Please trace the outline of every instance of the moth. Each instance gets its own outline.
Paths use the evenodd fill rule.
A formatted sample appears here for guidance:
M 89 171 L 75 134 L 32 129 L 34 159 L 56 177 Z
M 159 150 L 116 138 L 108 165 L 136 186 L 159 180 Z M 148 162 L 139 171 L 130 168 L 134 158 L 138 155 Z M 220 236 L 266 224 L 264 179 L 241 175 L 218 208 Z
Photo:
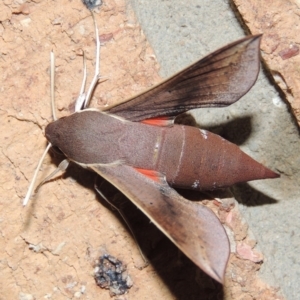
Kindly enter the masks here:
M 91 92 L 79 98 L 76 112 L 70 116 L 61 118 L 47 125 L 45 135 L 50 144 L 61 151 L 66 157 L 65 163 L 72 162 L 95 172 L 111 183 L 133 202 L 173 243 L 199 267 L 218 282 L 223 283 L 225 270 L 230 251 L 227 235 L 219 220 L 212 211 L 200 203 L 189 201 L 178 194 L 174 188 L 182 188 L 196 190 L 212 190 L 230 186 L 235 183 L 268 178 L 275 178 L 280 176 L 259 163 L 243 152 L 235 145 L 217 135 L 195 127 L 173 124 L 176 116 L 189 110 L 204 107 L 221 107 L 230 105 L 240 99 L 254 84 L 258 75 L 260 63 L 259 48 L 261 35 L 244 37 L 214 52 L 164 81 L 142 93 L 114 106 L 109 106 L 102 110 L 87 108 Z M 97 61 L 94 79 L 89 91 L 94 89 L 99 77 Z M 95 24 L 97 44 L 97 60 L 99 56 L 99 34 Z

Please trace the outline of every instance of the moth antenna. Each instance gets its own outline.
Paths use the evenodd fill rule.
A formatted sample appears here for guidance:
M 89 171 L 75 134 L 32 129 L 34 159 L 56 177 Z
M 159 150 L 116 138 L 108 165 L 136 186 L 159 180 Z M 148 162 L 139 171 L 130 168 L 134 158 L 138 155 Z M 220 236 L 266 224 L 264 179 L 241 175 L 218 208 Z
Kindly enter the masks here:
M 37 193 L 39 189 L 44 183 L 48 181 L 55 176 L 58 172 L 62 171 L 62 172 L 66 170 L 69 165 L 69 161 L 68 159 L 64 159 L 58 166 L 56 170 L 55 170 L 43 180 L 40 183 L 33 192 Z
M 23 201 L 23 206 L 26 206 L 32 194 L 33 189 L 35 184 L 38 172 L 47 153 L 52 145 L 49 143 L 42 156 L 40 159 L 40 160 L 34 173 L 34 175 L 32 179 L 26 195 Z
M 86 60 L 84 50 L 83 53 L 83 79 L 80 91 L 80 93 L 76 101 L 75 106 L 75 112 L 80 111 L 83 107 L 83 105 L 85 101 L 86 97 L 85 90 L 87 75 L 87 71 Z
M 140 247 L 135 234 L 134 233 L 127 219 L 120 209 L 118 208 L 108 200 L 106 196 L 100 191 L 95 183 L 94 187 L 95 189 L 104 200 L 112 207 L 117 211 L 122 218 L 125 223 L 130 231 L 136 243 L 141 256 L 145 263 L 145 265 L 146 267 L 149 263 L 147 259 L 143 253 Z
M 54 94 L 55 80 L 55 55 L 53 51 L 53 49 L 50 53 L 50 91 L 51 103 L 52 115 L 54 120 L 57 120 L 57 118 L 55 110 L 55 98 Z M 33 177 L 31 181 L 26 195 L 23 201 L 23 206 L 26 206 L 29 201 L 29 200 L 32 195 L 33 189 L 36 182 L 37 177 L 39 169 L 40 169 L 43 161 L 51 146 L 53 146 L 49 142 L 44 152 L 41 157 L 34 173 Z
M 100 44 L 99 33 L 95 17 L 93 12 L 91 10 L 91 12 L 93 19 L 95 32 L 96 42 L 96 61 L 95 72 L 94 76 L 87 93 L 83 107 L 84 108 L 88 107 L 90 102 L 91 96 L 95 87 L 97 84 L 100 77 Z

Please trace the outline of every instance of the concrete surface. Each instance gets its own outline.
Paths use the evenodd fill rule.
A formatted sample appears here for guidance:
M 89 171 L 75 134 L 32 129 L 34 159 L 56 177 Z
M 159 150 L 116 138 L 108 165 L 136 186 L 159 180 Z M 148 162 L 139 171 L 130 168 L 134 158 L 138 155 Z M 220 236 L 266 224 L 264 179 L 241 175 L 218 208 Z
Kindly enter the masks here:
M 200 126 L 206 128 L 212 128 L 230 140 L 239 144 L 243 150 L 262 163 L 281 174 L 281 178 L 277 180 L 271 180 L 259 181 L 232 188 L 235 195 L 265 258 L 260 274 L 267 283 L 279 287 L 286 299 L 297 299 L 300 292 L 300 287 L 298 283 L 300 272 L 300 260 L 299 256 L 300 240 L 299 230 L 300 224 L 299 186 L 300 182 L 299 176 L 300 162 L 299 150 L 300 144 L 298 128 L 290 114 L 287 106 L 276 88 L 268 78 L 268 73 L 262 71 L 256 84 L 248 94 L 235 104 L 227 108 L 202 109 L 192 112 Z M 161 67 L 161 75 L 165 77 L 170 75 L 214 50 L 245 35 L 244 31 L 229 1 L 216 0 L 212 1 L 206 0 L 185 1 L 175 0 L 162 1 L 130 0 L 143 29 L 155 52 Z

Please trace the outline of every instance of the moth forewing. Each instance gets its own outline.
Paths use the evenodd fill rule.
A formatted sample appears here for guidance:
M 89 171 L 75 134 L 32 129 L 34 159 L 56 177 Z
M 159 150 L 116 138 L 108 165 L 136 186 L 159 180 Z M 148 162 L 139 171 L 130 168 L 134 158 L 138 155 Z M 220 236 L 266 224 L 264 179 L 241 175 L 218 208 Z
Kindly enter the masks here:
M 261 39 L 261 35 L 246 37 L 221 48 L 196 62 L 179 72 L 147 90 L 120 103 L 105 107 L 104 110 L 121 116 L 132 121 L 138 121 L 155 117 L 167 116 L 171 116 L 175 117 L 179 114 L 195 108 L 208 107 L 218 107 L 227 106 L 239 100 L 255 83 L 259 72 L 260 64 L 260 57 L 259 48 Z

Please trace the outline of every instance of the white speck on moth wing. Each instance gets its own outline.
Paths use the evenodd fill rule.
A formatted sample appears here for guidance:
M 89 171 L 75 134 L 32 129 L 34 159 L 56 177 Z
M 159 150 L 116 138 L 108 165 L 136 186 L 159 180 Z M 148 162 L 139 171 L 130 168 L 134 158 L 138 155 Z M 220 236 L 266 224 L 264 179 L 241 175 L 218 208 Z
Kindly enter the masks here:
M 202 135 L 204 138 L 205 139 L 207 139 L 208 138 L 207 133 L 207 131 L 202 129 L 200 129 L 200 131 Z
M 156 161 L 158 157 L 159 150 L 161 145 L 161 138 L 160 134 L 157 138 L 157 139 L 154 146 L 154 160 Z
M 192 188 L 195 189 L 199 187 L 199 180 L 194 180 L 196 181 L 192 184 Z

